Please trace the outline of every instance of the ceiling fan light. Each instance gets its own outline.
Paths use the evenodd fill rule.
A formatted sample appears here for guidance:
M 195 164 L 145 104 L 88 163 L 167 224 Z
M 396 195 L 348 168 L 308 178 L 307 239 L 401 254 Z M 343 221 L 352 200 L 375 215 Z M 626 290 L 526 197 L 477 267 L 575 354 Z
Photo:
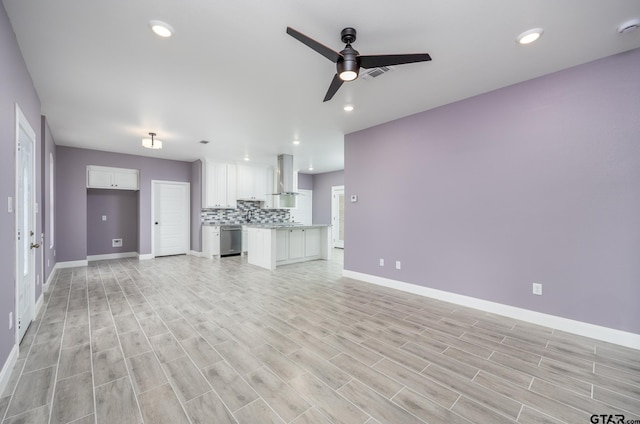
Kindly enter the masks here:
M 337 71 L 339 78 L 343 81 L 351 81 L 355 80 L 358 76 L 359 66 L 356 60 L 349 58 L 345 58 L 348 60 L 342 60 L 337 63 Z
M 341 80 L 346 81 L 352 81 L 356 79 L 358 75 L 355 71 L 346 70 L 341 72 L 339 76 Z

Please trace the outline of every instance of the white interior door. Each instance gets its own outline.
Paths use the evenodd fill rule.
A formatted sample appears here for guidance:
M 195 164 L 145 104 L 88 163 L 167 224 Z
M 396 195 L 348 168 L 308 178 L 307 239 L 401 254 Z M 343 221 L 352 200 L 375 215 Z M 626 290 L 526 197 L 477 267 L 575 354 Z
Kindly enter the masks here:
M 344 186 L 332 186 L 332 239 L 333 247 L 344 248 Z
M 185 254 L 189 251 L 190 231 L 190 183 L 152 181 L 153 208 L 152 215 L 154 256 L 161 256 L 181 254 Z
M 36 211 L 35 174 L 35 144 L 36 140 L 35 133 L 18 107 L 16 106 L 17 161 L 16 172 L 16 205 L 15 209 L 17 234 L 16 239 L 16 283 L 17 309 L 16 313 L 18 342 L 21 341 L 34 318 L 35 310 L 35 253 L 40 244 L 35 244 L 36 220 L 35 215 Z

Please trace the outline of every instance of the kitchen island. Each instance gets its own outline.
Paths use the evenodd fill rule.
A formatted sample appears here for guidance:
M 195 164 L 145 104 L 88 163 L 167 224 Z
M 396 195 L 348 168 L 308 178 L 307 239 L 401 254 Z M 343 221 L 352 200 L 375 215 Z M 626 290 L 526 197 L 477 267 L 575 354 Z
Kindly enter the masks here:
M 271 224 L 256 224 L 248 226 L 248 263 L 272 270 L 281 265 L 321 259 L 326 260 L 330 258 L 331 241 L 331 225 L 293 225 Z

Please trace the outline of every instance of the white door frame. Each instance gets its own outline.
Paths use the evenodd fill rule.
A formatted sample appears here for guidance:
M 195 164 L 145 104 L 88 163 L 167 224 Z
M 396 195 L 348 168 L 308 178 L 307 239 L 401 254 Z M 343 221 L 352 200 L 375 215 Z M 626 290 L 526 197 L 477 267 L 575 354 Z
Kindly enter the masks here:
M 344 197 L 344 184 L 339 186 L 331 186 L 331 218 L 332 228 L 332 247 L 344 248 L 344 240 L 338 243 L 336 242 L 337 238 L 333 236 L 336 234 L 336 230 L 339 231 L 339 222 L 337 226 L 335 221 L 339 221 L 339 204 L 337 200 L 336 193 L 342 191 Z
M 26 329 L 35 317 L 36 265 L 35 249 L 29 249 L 29 283 L 28 292 L 26 293 L 30 315 L 23 317 L 29 320 L 29 322 L 22 322 L 18 325 L 21 316 L 20 303 L 19 299 L 21 290 L 20 283 L 23 280 L 19 277 L 21 272 L 20 253 L 20 239 L 18 236 L 19 220 L 21 212 L 21 207 L 19 200 L 20 180 L 22 177 L 20 167 L 20 162 L 21 156 L 19 148 L 20 140 L 20 131 L 23 130 L 32 144 L 32 159 L 31 172 L 32 190 L 33 202 L 37 201 L 36 194 L 37 190 L 36 177 L 36 133 L 21 110 L 16 102 L 15 107 L 16 115 L 15 120 L 16 124 L 15 129 L 15 173 L 16 173 L 14 206 L 16 239 L 15 240 L 15 271 L 14 275 L 15 281 L 15 315 L 13 318 L 13 323 L 15 330 L 15 340 L 18 345 L 21 340 L 21 336 L 20 331 L 21 327 Z M 33 234 L 34 235 L 24 234 L 19 235 L 24 239 L 26 237 L 32 238 L 31 243 L 37 240 L 35 238 L 37 227 L 36 215 L 37 211 L 34 203 L 30 216 Z
M 156 254 L 155 239 L 155 196 L 156 188 L 159 184 L 168 185 L 180 185 L 185 186 L 190 194 L 190 182 L 182 182 L 159 180 L 152 180 L 151 183 L 152 188 L 151 191 L 151 220 L 150 224 L 151 228 L 151 244 L 152 252 L 151 257 L 155 258 Z M 190 199 L 186 206 L 187 210 L 187 218 L 186 231 L 184 235 L 187 247 L 186 253 L 190 252 L 190 247 L 191 225 L 190 221 L 191 217 L 191 212 Z

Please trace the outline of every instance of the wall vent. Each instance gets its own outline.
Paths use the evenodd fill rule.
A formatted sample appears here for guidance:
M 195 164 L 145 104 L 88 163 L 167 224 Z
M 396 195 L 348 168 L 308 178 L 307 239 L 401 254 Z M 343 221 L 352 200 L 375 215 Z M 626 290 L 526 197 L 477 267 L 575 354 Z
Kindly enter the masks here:
M 376 78 L 390 71 L 394 70 L 394 68 L 390 66 L 383 66 L 385 67 L 380 67 L 368 69 L 362 69 L 360 75 L 360 77 L 366 80 L 368 80 Z

